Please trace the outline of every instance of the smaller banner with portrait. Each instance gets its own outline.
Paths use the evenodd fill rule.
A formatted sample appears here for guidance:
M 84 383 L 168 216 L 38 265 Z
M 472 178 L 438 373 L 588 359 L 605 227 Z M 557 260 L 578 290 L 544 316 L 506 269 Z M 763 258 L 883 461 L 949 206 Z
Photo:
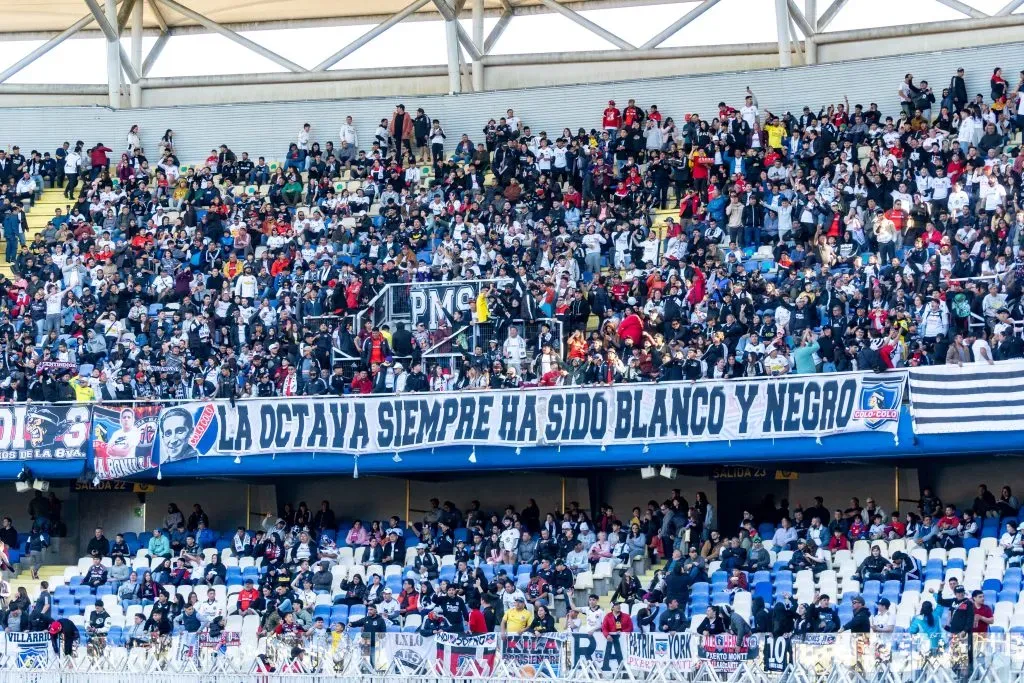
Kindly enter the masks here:
M 161 407 L 153 405 L 119 406 L 100 405 L 93 409 L 92 439 L 93 447 L 93 468 L 97 476 L 102 480 L 126 478 L 154 468 L 153 452 Z

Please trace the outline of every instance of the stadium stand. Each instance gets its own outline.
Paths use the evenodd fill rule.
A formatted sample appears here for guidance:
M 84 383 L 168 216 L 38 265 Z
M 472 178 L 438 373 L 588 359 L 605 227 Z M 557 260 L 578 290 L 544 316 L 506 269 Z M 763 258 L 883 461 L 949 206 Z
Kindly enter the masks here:
M 161 137 L 151 161 L 134 126 L 119 157 L 102 143 L 0 154 L 6 273 L 3 322 L 18 357 L 8 354 L 11 376 L 0 389 L 11 400 L 128 399 L 310 395 L 752 376 L 875 368 L 1020 357 L 1023 214 L 1017 205 L 1020 181 L 1019 87 L 1006 84 L 999 72 L 992 76 L 992 98 L 965 98 L 960 74 L 941 95 L 908 77 L 899 112 L 884 114 L 876 104 L 828 103 L 798 116 L 762 111 L 750 91 L 709 117 L 611 101 L 592 128 L 549 135 L 510 111 L 457 141 L 423 113 L 396 109 L 367 141 L 347 122 L 324 144 L 302 136 L 281 161 L 253 160 L 220 144 L 200 163 L 184 164 L 175 156 L 173 130 Z M 388 283 L 488 279 L 476 301 L 434 330 L 347 325 Z M 445 366 L 422 354 L 443 342 L 459 359 Z

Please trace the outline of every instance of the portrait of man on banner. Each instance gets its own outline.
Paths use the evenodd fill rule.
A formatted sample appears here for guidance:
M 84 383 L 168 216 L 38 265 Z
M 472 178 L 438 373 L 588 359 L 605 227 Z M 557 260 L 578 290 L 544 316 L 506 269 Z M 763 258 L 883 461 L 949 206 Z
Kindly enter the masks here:
M 152 453 L 155 440 L 159 410 L 159 406 L 127 406 L 115 407 L 99 406 L 94 409 L 93 422 L 93 438 L 94 470 L 101 479 L 115 479 L 133 475 L 153 468 Z

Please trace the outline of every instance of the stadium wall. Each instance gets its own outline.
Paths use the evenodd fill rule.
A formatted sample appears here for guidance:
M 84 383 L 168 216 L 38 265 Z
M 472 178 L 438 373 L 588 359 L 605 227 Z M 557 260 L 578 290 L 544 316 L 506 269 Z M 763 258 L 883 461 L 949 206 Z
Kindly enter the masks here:
M 895 91 L 907 71 L 930 81 L 939 92 L 959 65 L 966 68 L 969 93 L 989 93 L 988 79 L 994 66 L 1003 65 L 1008 73 L 1015 72 L 1024 41 L 996 45 L 837 62 L 817 66 L 697 75 L 682 66 L 675 72 L 690 71 L 692 75 L 463 94 L 457 96 L 417 95 L 411 86 L 408 95 L 244 104 L 194 105 L 208 100 L 205 90 L 216 90 L 221 102 L 230 97 L 230 87 L 148 90 L 150 108 L 114 111 L 98 106 L 37 107 L 13 106 L 4 109 L 3 136 L 27 149 L 52 150 L 67 140 L 81 139 L 91 146 L 100 140 L 120 152 L 131 124 L 140 124 L 144 148 L 152 150 L 167 127 L 175 130 L 180 159 L 187 164 L 204 160 L 212 147 L 227 143 L 237 154 L 247 150 L 253 158 L 262 155 L 279 161 L 305 121 L 313 125 L 313 138 L 322 142 L 335 138 L 345 115 L 353 115 L 363 145 L 372 138 L 376 123 L 400 101 L 442 121 L 452 147 L 464 131 L 476 142 L 484 123 L 512 106 L 535 133 L 544 130 L 554 137 L 565 126 L 595 128 L 610 97 L 621 104 L 632 96 L 646 106 L 653 103 L 668 115 L 679 117 L 688 111 L 713 116 L 720 100 L 738 103 L 748 84 L 758 96 L 761 108 L 780 113 L 806 104 L 816 106 L 841 101 L 844 93 L 852 104 L 878 102 L 884 113 L 898 113 Z M 623 63 L 626 68 L 592 68 L 586 78 L 607 80 L 635 78 L 637 61 Z M 249 99 L 253 88 L 264 90 L 267 98 L 319 96 L 323 93 L 305 94 L 303 89 L 291 83 L 283 94 L 261 85 L 246 86 Z M 0 96 L 0 105 L 20 105 L 27 96 Z M 898 39 L 900 45 L 917 48 L 928 44 L 926 35 L 919 40 Z M 498 74 L 504 67 L 517 72 L 537 66 L 492 67 Z M 565 65 L 542 67 L 555 74 Z M 308 87 L 325 87 L 335 85 L 320 83 Z M 838 49 L 841 44 L 821 46 Z

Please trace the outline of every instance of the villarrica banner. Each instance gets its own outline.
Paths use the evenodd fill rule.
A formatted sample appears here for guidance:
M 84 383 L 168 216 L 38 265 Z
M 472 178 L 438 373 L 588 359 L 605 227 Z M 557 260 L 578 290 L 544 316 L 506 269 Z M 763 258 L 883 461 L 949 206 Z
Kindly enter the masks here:
M 543 390 L 413 394 L 382 396 L 261 400 L 209 403 L 187 403 L 161 412 L 156 451 L 161 463 L 206 455 L 241 456 L 257 453 L 380 454 L 457 445 L 502 445 L 515 447 L 668 443 L 799 437 L 816 437 L 863 432 L 897 432 L 905 379 L 903 372 L 883 375 L 843 374 L 797 376 L 776 380 L 618 385 L 609 387 Z

